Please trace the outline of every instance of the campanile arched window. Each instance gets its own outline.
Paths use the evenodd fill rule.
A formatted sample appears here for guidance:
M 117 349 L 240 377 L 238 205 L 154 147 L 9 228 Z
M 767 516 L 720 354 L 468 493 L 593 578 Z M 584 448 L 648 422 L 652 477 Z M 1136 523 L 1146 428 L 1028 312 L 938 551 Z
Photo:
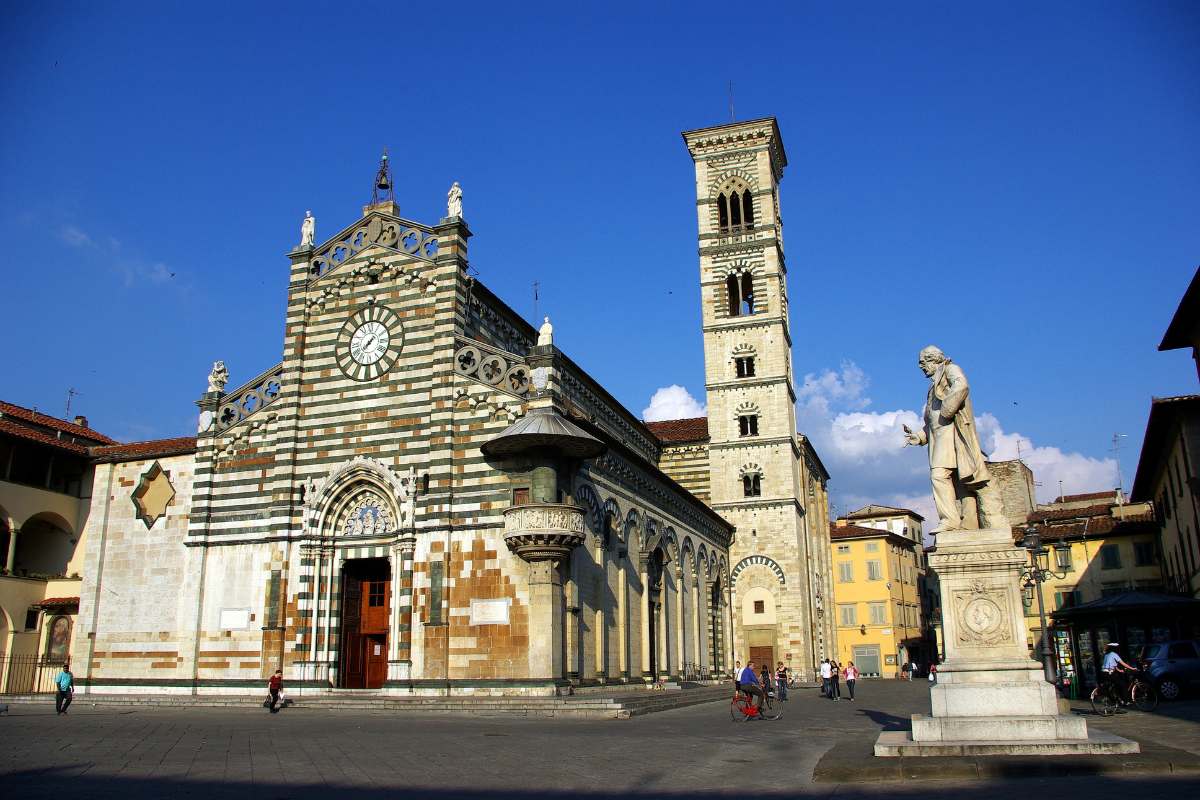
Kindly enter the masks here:
M 732 178 L 727 186 L 718 193 L 717 200 L 717 226 L 720 233 L 735 233 L 752 229 L 755 221 L 754 199 L 750 187 L 738 178 Z
M 730 274 L 726 280 L 726 288 L 728 303 L 728 310 L 729 316 L 746 316 L 755 314 L 754 287 L 753 278 L 747 270 L 740 275 Z

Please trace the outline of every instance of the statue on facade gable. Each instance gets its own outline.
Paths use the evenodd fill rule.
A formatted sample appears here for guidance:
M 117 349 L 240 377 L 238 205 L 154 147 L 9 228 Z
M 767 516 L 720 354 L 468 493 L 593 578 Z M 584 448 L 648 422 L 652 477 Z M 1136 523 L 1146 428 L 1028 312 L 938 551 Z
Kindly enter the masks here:
M 302 223 L 301 232 L 301 238 L 300 247 L 313 247 L 315 236 L 315 220 L 310 209 L 306 214 L 305 218 Z
M 992 484 L 978 438 L 968 384 L 963 370 L 932 344 L 919 353 L 919 367 L 931 381 L 924 412 L 924 429 L 915 432 L 903 425 L 907 445 L 928 446 L 933 495 L 940 522 L 939 531 L 985 528 L 1008 528 L 999 492 Z
M 215 361 L 208 377 L 208 392 L 223 392 L 229 378 L 228 372 L 223 361 Z
M 537 342 L 537 346 L 548 346 L 553 344 L 553 327 L 548 316 L 544 316 L 544 322 L 539 329 Z
M 459 184 L 456 180 L 452 185 L 448 192 L 447 216 L 451 218 L 458 217 L 462 217 L 462 191 Z

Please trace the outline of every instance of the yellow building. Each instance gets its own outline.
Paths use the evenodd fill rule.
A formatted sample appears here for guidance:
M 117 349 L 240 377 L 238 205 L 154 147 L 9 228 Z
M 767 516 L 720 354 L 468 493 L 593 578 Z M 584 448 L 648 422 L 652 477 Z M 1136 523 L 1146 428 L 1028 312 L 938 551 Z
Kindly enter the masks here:
M 1149 503 L 1128 503 L 1117 489 L 1104 492 L 1063 496 L 1048 504 L 1042 504 L 1029 516 L 1029 524 L 1035 526 L 1047 551 L 1043 566 L 1053 572 L 1041 586 L 1043 602 L 1048 619 L 1053 612 L 1126 592 L 1162 592 L 1163 580 L 1153 509 Z M 1071 631 L 1061 624 L 1055 628 L 1057 638 L 1054 649 L 1060 656 L 1060 669 L 1064 677 L 1072 677 L 1079 668 L 1089 671 L 1105 645 L 1092 639 L 1115 636 L 1115 632 L 1095 635 L 1081 628 L 1075 631 L 1078 646 L 1070 647 Z M 1022 592 L 1028 634 L 1027 645 L 1033 658 L 1042 632 L 1034 586 L 1027 583 Z M 1136 653 L 1141 645 L 1149 642 L 1153 632 L 1129 628 L 1129 641 L 1120 642 L 1125 655 Z M 1019 546 L 1024 532 L 1022 527 L 1014 527 L 1014 540 Z
M 71 638 L 78 610 L 84 549 L 80 543 L 87 518 L 87 496 L 92 486 L 92 447 L 115 444 L 111 439 L 89 428 L 85 417 L 69 422 L 0 400 L 0 693 L 46 690 L 55 670 L 69 659 Z
M 921 612 L 920 579 L 922 569 L 920 548 L 913 537 L 883 529 L 851 524 L 839 524 L 831 527 L 830 535 L 837 637 L 837 660 L 843 664 L 852 661 L 864 676 L 896 677 L 903 664 L 911 659 L 924 663 L 925 621 Z

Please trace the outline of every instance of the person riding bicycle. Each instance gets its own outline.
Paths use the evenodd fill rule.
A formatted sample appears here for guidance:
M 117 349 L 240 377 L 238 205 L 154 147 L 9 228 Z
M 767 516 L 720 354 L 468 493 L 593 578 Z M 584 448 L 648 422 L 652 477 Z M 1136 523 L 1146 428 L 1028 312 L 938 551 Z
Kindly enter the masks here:
M 751 697 L 760 713 L 766 702 L 766 695 L 759 683 L 759 679 L 754 668 L 754 662 L 750 659 L 739 677 L 739 687 L 741 691 Z
M 1106 650 L 1101 669 L 1102 680 L 1114 686 L 1122 703 L 1126 702 L 1126 697 L 1128 690 L 1128 673 L 1136 672 L 1136 668 L 1124 661 L 1118 653 L 1119 643 L 1111 642 L 1106 645 Z

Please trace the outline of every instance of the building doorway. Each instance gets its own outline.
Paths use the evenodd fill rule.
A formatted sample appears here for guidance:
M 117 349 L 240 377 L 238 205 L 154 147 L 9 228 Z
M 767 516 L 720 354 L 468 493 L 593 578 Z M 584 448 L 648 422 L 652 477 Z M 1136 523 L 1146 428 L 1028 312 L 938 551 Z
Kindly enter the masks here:
M 758 672 L 761 672 L 761 666 L 766 665 L 770 673 L 774 673 L 774 648 L 771 646 L 749 646 L 749 658 L 759 667 Z
M 881 677 L 881 671 L 880 647 L 876 645 L 855 645 L 853 649 L 853 658 L 856 667 L 863 677 Z
M 359 559 L 346 561 L 342 573 L 341 610 L 341 644 L 339 656 L 339 684 L 341 688 L 372 689 L 381 688 L 387 677 L 390 606 L 390 567 L 387 559 Z

